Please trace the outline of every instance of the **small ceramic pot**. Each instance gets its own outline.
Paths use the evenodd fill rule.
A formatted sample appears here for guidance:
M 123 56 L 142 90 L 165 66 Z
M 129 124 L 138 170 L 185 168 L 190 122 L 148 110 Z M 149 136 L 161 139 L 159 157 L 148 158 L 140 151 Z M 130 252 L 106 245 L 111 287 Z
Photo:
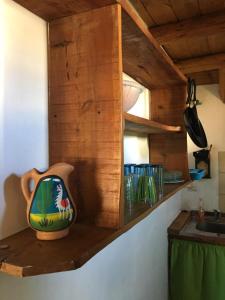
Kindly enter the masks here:
M 75 219 L 76 215 L 76 208 L 68 188 L 68 177 L 75 167 L 65 163 L 58 163 L 49 168 L 46 172 L 42 173 L 35 169 L 33 169 L 22 176 L 21 180 L 22 190 L 27 203 L 27 219 L 29 224 L 36 232 L 37 238 L 41 240 L 53 240 L 62 238 L 68 235 L 69 231 L 69 228 Z M 33 180 L 33 185 L 31 188 L 31 184 Z

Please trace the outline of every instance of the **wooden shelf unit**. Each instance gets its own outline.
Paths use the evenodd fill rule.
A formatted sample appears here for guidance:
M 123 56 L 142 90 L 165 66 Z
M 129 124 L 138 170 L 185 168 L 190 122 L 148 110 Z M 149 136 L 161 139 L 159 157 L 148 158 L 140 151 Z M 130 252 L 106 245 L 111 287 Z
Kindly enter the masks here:
M 124 127 L 125 131 L 129 131 L 141 133 L 153 134 L 157 134 L 176 133 L 180 133 L 181 131 L 181 126 L 173 126 L 167 125 L 140 117 L 132 115 L 128 113 L 124 113 L 125 126 Z
M 43 242 L 36 240 L 33 232 L 28 229 L 1 241 L 0 244 L 7 244 L 9 248 L 0 250 L 0 271 L 19 276 L 27 276 L 75 269 L 79 267 L 118 236 L 133 226 L 158 206 L 160 202 L 153 208 L 142 213 L 127 224 L 124 212 L 123 181 L 123 150 L 124 120 L 128 127 L 135 126 L 140 129 L 143 125 L 148 131 L 151 157 L 151 163 L 161 163 L 169 170 L 174 169 L 183 171 L 185 181 L 189 180 L 187 161 L 187 152 L 186 135 L 183 130 L 182 117 L 185 106 L 186 86 L 186 79 L 155 41 L 145 24 L 127 0 L 121 0 L 119 4 L 109 5 L 116 1 L 105 0 L 89 1 L 80 0 L 72 2 L 56 0 L 53 5 L 51 0 L 15 0 L 17 2 L 48 21 L 49 97 L 49 159 L 51 164 L 63 161 L 74 165 L 75 171 L 70 180 L 71 191 L 78 207 L 78 221 L 74 226 L 70 235 L 65 239 L 57 241 Z M 151 90 L 151 109 L 152 121 L 143 121 L 123 114 L 123 92 L 122 75 L 123 71 Z M 178 189 L 173 186 L 169 197 Z M 180 189 L 186 185 L 179 185 Z
M 79 215 L 81 219 L 92 220 L 96 225 L 111 228 L 120 228 L 124 223 L 123 178 L 123 127 L 124 117 L 122 109 L 123 105 L 122 96 L 123 92 L 122 75 L 123 71 L 151 89 L 152 104 L 151 105 L 152 119 L 151 123 L 155 129 L 166 129 L 165 125 L 157 125 L 153 122 L 175 126 L 176 130 L 182 123 L 181 118 L 185 105 L 186 79 L 177 69 L 155 41 L 147 28 L 128 1 L 122 1 L 122 7 L 118 4 L 104 7 L 87 12 L 51 21 L 49 25 L 49 66 L 50 70 L 49 83 L 50 90 L 49 109 L 50 151 L 49 155 L 51 164 L 61 161 L 72 163 L 77 171 L 71 181 L 74 188 L 73 193 L 78 200 Z M 186 134 L 180 135 L 177 142 L 169 134 L 161 140 L 161 131 L 151 140 L 150 149 L 152 153 L 151 161 L 164 164 L 170 170 L 172 162 L 182 157 L 182 162 L 175 163 L 175 168 L 184 172 L 184 178 L 188 179 L 184 164 L 186 152 Z M 172 145 L 179 146 L 178 153 Z M 174 127 L 167 127 L 172 134 Z M 162 144 L 166 151 L 162 152 Z

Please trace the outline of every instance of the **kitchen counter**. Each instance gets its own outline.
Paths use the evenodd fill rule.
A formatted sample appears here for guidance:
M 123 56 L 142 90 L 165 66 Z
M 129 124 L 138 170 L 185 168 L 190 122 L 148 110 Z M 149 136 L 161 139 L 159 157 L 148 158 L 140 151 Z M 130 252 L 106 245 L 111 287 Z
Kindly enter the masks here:
M 198 222 L 198 215 L 196 211 L 182 211 L 173 222 L 169 227 L 168 230 L 169 239 L 178 239 L 196 241 L 204 243 L 207 243 L 219 245 L 225 245 L 225 234 L 213 233 L 203 231 L 196 229 L 196 225 Z M 206 211 L 205 215 L 205 219 L 207 220 L 211 218 L 212 220 L 212 213 Z M 225 223 L 225 219 L 223 214 L 222 219 Z

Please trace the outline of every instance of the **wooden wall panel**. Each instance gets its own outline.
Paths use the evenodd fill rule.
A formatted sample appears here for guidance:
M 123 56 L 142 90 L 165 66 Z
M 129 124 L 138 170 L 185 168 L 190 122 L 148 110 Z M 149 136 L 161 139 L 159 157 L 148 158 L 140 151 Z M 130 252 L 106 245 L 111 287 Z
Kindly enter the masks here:
M 182 126 L 184 129 L 183 118 L 183 112 L 185 108 L 186 96 L 186 86 L 174 86 L 170 89 L 156 89 L 151 91 L 151 119 L 155 121 L 170 125 L 178 126 Z
M 188 170 L 187 143 L 187 139 L 186 132 L 184 128 L 183 113 L 185 109 L 186 95 L 186 86 L 177 86 L 170 89 L 159 89 L 151 91 L 151 119 L 155 121 L 161 122 L 165 124 L 180 126 L 182 127 L 182 133 L 173 134 L 157 135 L 151 135 L 149 140 L 150 148 L 150 159 L 151 163 L 159 163 L 164 165 L 167 170 L 178 170 L 182 171 L 185 179 L 189 179 Z
M 122 154 L 122 69 L 121 46 L 121 9 L 119 5 L 113 5 L 88 12 L 53 21 L 49 24 L 49 88 L 50 92 L 49 109 L 49 133 L 50 139 L 49 152 L 51 164 L 61 161 L 65 161 L 75 166 L 75 171 L 71 181 L 72 191 L 78 206 L 80 217 L 86 217 L 101 226 L 115 228 L 120 226 L 120 201 Z
M 154 164 L 162 164 L 166 169 L 170 171 L 175 170 L 179 170 L 183 172 L 183 177 L 185 180 L 189 179 L 188 168 L 187 144 L 187 139 L 186 134 L 180 134 L 168 134 L 163 136 L 161 135 L 151 135 L 149 143 L 150 145 L 150 162 Z

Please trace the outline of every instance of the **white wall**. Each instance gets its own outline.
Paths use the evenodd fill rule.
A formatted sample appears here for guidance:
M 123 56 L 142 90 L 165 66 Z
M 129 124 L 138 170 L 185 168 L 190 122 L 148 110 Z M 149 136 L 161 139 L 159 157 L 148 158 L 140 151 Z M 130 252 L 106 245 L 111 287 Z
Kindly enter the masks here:
M 209 210 L 218 209 L 218 151 L 225 151 L 225 105 L 220 99 L 218 89 L 218 85 L 214 84 L 214 85 L 197 86 L 197 97 L 203 104 L 197 107 L 199 117 L 202 123 L 206 133 L 209 145 L 212 144 L 213 146 L 211 153 L 211 179 L 204 179 L 200 181 L 195 181 L 192 185 L 190 189 L 186 189 L 185 193 L 183 193 L 183 197 L 186 204 L 185 206 L 188 210 L 190 208 L 198 209 L 199 203 L 199 197 L 203 198 L 204 202 L 204 209 Z M 191 142 L 190 137 L 188 139 L 189 166 L 194 168 L 194 158 L 191 152 L 201 150 Z
M 124 163 L 137 163 L 135 164 L 144 163 L 149 163 L 149 154 L 148 135 L 139 133 L 138 135 L 132 132 L 125 132 L 124 139 Z M 150 113 L 149 108 L 150 110 L 150 91 L 142 86 L 143 87 L 143 91 L 140 95 L 136 103 L 128 112 L 128 113 L 144 118 L 149 119 Z M 123 75 L 123 79 L 132 81 L 136 81 L 124 73 Z
M 4 56 L 4 81 L 1 77 L 0 89 L 3 93 L 0 104 L 4 119 L 1 118 L 0 131 L 2 128 L 4 137 L 0 143 L 2 148 L 0 154 L 1 169 L 0 210 L 0 232 L 1 238 L 19 230 L 26 225 L 25 216 L 25 207 L 20 190 L 19 177 L 25 171 L 33 167 L 42 168 L 48 165 L 47 148 L 47 74 L 46 41 L 46 24 L 41 20 L 9 0 L 1 0 L 1 11 L 4 15 L 4 19 L 0 19 L 4 28 L 4 50 L 1 46 L 0 58 Z M 0 273 L 0 300 L 42 300 L 67 300 L 71 299 L 96 300 L 167 300 L 167 236 L 166 231 L 168 226 L 178 213 L 181 205 L 180 192 L 174 197 L 164 203 L 147 218 L 112 243 L 93 258 L 79 270 L 64 273 L 52 274 L 30 278 L 19 279 Z M 141 158 L 146 157 L 146 151 L 142 150 Z
M 165 202 L 147 218 L 138 224 L 132 229 L 113 242 L 106 248 L 100 252 L 80 269 L 75 271 L 55 274 L 44 275 L 31 278 L 20 279 L 14 278 L 4 274 L 0 275 L 0 299 L 3 300 L 41 300 L 39 299 L 48 300 L 52 299 L 57 300 L 68 300 L 72 299 L 83 300 L 167 300 L 167 235 L 166 230 L 168 226 L 178 213 L 181 204 L 180 197 L 179 192 L 176 196 Z
M 26 171 L 34 167 L 41 168 L 48 166 L 48 155 L 47 148 L 48 144 L 47 127 L 47 66 L 46 25 L 43 21 L 13 2 L 8 0 L 0 0 L 1 20 L 1 39 L 0 57 L 2 59 L 0 81 L 0 106 L 1 115 L 0 122 L 0 143 L 1 147 L 0 158 L 1 165 L 0 208 L 0 238 L 4 237 L 27 226 L 25 219 L 25 204 L 21 194 L 20 183 L 20 176 Z

